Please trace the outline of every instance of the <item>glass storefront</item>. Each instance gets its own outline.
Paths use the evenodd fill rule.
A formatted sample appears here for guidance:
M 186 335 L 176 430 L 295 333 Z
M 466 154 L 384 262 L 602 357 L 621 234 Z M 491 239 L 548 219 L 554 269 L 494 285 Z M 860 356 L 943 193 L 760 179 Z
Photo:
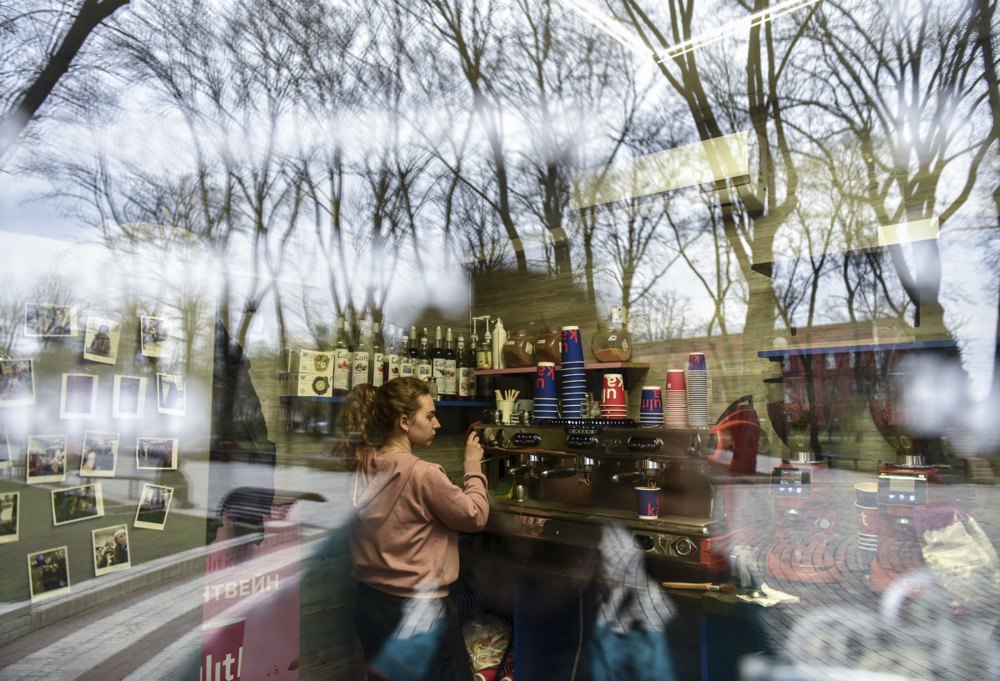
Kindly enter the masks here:
M 0 678 L 279 680 L 310 679 L 1000 679 L 1000 230 L 1000 92 L 996 3 L 989 0 L 513 0 L 127 2 L 123 0 L 12 0 L 0 15 Z

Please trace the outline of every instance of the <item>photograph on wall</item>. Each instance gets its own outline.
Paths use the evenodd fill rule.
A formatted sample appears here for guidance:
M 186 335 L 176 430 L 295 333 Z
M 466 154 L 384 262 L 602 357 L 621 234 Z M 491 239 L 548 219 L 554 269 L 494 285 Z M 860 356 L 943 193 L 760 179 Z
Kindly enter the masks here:
M 95 575 L 99 576 L 131 567 L 129 549 L 129 542 L 127 525 L 123 524 L 94 530 L 92 534 Z
M 68 554 L 67 546 L 63 546 L 34 553 L 27 554 L 31 601 L 36 602 L 70 592 L 70 580 Z
M 62 374 L 62 387 L 60 409 L 60 417 L 66 419 L 92 419 L 96 417 L 97 396 L 99 376 L 90 374 Z
M 35 337 L 72 337 L 77 335 L 77 321 L 74 307 L 54 304 L 47 304 L 27 303 L 25 307 L 25 335 Z
M 29 435 L 27 440 L 26 463 L 26 482 L 30 484 L 39 483 L 64 481 L 66 474 L 66 453 L 67 437 L 63 435 Z
M 113 417 L 119 419 L 143 419 L 146 396 L 146 385 L 147 379 L 143 377 L 116 375 L 114 379 L 113 396 Z
M 141 354 L 148 357 L 159 357 L 163 355 L 170 337 L 169 326 L 169 320 L 160 317 L 146 316 L 141 316 L 140 332 Z
M 147 470 L 176 470 L 178 457 L 178 438 L 159 438 L 145 437 L 137 439 L 136 454 L 137 468 Z
M 85 335 L 83 358 L 92 361 L 112 365 L 116 363 L 121 332 L 120 325 L 117 321 L 101 317 L 88 317 Z
M 186 398 L 185 379 L 183 375 L 157 374 L 158 411 L 163 414 L 184 415 Z
M 137 528 L 163 530 L 167 517 L 174 490 L 170 487 L 148 484 L 143 487 L 133 526 Z
M 0 363 L 0 407 L 13 407 L 31 405 L 35 404 L 35 393 L 33 365 L 33 361 L 29 359 L 2 359 Z
M 119 433 L 86 431 L 84 438 L 81 459 L 80 475 L 84 477 L 113 477 L 115 473 L 120 441 Z
M 5 543 L 14 542 L 19 539 L 19 492 L 7 492 L 5 493 L 0 493 L 0 544 Z
M 104 511 L 102 487 L 100 483 L 92 483 L 88 484 L 51 491 L 52 512 L 54 525 L 58 526 L 104 516 Z
M 12 466 L 13 458 L 13 454 L 10 443 L 9 434 L 5 424 L 0 424 L 0 469 L 4 469 Z

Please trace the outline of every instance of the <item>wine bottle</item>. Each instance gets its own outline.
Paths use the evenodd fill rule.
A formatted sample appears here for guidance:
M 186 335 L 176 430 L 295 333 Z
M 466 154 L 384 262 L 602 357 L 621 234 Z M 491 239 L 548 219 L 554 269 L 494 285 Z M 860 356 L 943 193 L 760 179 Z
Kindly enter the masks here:
M 436 329 L 434 345 L 431 351 L 432 369 L 432 379 L 436 384 L 438 388 L 438 394 L 444 398 L 449 395 L 448 388 L 448 372 L 447 367 L 448 363 L 446 346 L 442 338 L 442 331 L 440 325 Z
M 353 362 L 351 383 L 352 387 L 368 382 L 371 371 L 371 337 L 370 333 L 371 329 L 368 317 L 360 323 L 360 328 L 356 333 L 357 339 L 353 354 Z
M 458 335 L 456 354 L 455 357 L 456 364 L 457 398 L 460 400 L 468 400 L 474 398 L 474 383 L 473 368 L 470 361 L 469 353 L 465 345 L 465 338 L 463 334 Z
M 389 331 L 387 335 L 388 341 L 386 348 L 386 371 L 385 380 L 388 381 L 400 377 L 400 363 L 401 335 L 397 330 L 395 324 L 390 324 Z
M 375 321 L 373 326 L 372 349 L 372 363 L 371 382 L 373 386 L 377 387 L 381 385 L 385 382 L 387 366 L 385 346 L 382 335 L 380 322 Z
M 417 351 L 415 327 L 411 326 L 408 338 L 405 339 L 400 355 L 400 375 L 403 377 L 413 377 L 416 372 L 416 357 Z

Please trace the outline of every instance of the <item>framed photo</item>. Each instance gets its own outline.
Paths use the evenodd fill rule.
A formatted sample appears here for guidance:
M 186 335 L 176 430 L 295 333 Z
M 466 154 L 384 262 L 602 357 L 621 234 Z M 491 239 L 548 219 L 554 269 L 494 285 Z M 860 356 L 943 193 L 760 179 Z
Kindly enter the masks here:
M 68 555 L 68 550 L 67 546 L 63 546 L 29 554 L 27 556 L 31 601 L 36 602 L 71 592 Z
M 121 331 L 119 322 L 104 317 L 88 317 L 85 335 L 83 358 L 88 360 L 111 365 L 116 363 Z
M 80 477 L 114 477 L 119 449 L 120 437 L 118 433 L 107 432 L 85 431 L 81 460 Z
M 169 322 L 166 318 L 147 316 L 140 316 L 140 334 L 141 354 L 148 357 L 162 357 L 170 337 Z
M 9 492 L 5 493 L 0 493 L 0 544 L 18 541 L 19 537 L 19 492 Z
M 185 377 L 181 375 L 163 374 L 157 374 L 157 391 L 158 411 L 164 414 L 185 415 L 186 395 Z
M 31 405 L 35 404 L 35 392 L 33 366 L 33 361 L 29 359 L 9 359 L 0 361 L 0 407 L 13 407 Z
M 118 571 L 131 567 L 130 559 L 128 529 L 126 524 L 92 530 L 92 540 L 95 574 L 99 576 Z
M 113 417 L 120 419 L 142 419 L 146 398 L 146 388 L 147 378 L 141 377 L 115 375 L 113 391 Z
M 27 303 L 25 307 L 25 335 L 35 337 L 73 337 L 77 335 L 77 323 L 75 307 L 54 304 L 47 304 Z
M 92 483 L 78 486 L 55 490 L 51 492 L 53 524 L 57 526 L 104 516 L 102 487 L 100 483 Z
M 0 469 L 8 468 L 12 466 L 13 454 L 10 444 L 9 435 L 5 424 L 0 423 Z
M 173 488 L 145 483 L 140 498 L 133 526 L 137 528 L 160 530 L 164 528 L 173 494 Z
M 91 374 L 63 374 L 60 408 L 60 417 L 66 419 L 94 419 L 96 414 L 97 395 L 99 376 Z
M 66 473 L 66 449 L 67 439 L 65 435 L 29 435 L 27 441 L 26 466 L 26 480 L 28 484 L 65 481 Z
M 137 438 L 136 454 L 137 468 L 145 470 L 176 470 L 178 459 L 178 438 Z

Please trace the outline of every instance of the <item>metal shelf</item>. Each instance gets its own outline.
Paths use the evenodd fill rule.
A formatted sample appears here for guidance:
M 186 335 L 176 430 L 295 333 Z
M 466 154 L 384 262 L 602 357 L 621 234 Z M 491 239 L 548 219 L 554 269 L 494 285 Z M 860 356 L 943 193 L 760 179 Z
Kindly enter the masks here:
M 340 403 L 344 401 L 344 396 L 338 396 L 326 397 L 318 396 L 280 396 L 280 404 L 286 405 L 298 402 L 329 403 Z M 435 400 L 435 407 L 481 408 L 490 408 L 495 406 L 494 401 L 481 401 Z
M 649 369 L 649 363 L 627 362 L 611 362 L 609 363 L 590 363 L 584 365 L 584 371 L 606 371 L 615 369 L 629 371 L 645 371 Z M 516 374 L 535 374 L 537 370 L 537 366 L 530 366 L 521 368 L 478 370 L 474 371 L 474 376 L 518 375 Z M 561 371 L 561 365 L 557 365 L 554 369 L 558 372 Z

